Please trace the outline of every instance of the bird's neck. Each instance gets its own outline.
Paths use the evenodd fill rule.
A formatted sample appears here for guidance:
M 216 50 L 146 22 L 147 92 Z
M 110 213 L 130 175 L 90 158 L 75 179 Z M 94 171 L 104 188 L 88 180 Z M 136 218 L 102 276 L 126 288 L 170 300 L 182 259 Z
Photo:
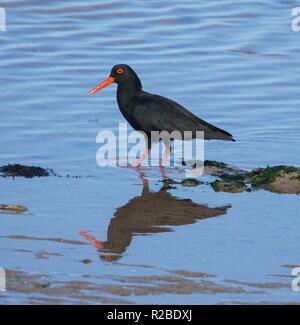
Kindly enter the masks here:
M 132 99 L 142 91 L 142 87 L 141 83 L 139 79 L 137 79 L 130 82 L 122 84 L 119 84 L 117 90 L 117 99 L 119 107 L 121 110 L 125 110 L 128 105 Z

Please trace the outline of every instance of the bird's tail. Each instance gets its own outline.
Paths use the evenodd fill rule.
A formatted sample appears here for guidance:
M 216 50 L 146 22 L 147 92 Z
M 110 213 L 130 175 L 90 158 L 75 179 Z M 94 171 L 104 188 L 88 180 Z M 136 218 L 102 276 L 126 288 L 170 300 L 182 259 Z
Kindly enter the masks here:
M 204 139 L 208 140 L 213 139 L 220 140 L 231 141 L 235 142 L 236 141 L 230 133 L 222 129 L 213 126 L 213 128 L 210 128 L 210 130 L 206 132 L 204 130 Z

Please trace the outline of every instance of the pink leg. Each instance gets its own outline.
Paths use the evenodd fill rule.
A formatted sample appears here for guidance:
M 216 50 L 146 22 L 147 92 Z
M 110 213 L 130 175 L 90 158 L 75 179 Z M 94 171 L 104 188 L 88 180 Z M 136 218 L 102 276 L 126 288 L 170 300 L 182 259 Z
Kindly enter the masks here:
M 150 149 L 147 148 L 139 159 L 132 163 L 130 164 L 134 167 L 139 167 L 143 161 L 147 158 L 150 152 Z
M 163 180 L 168 178 L 165 172 L 165 170 L 164 166 L 161 165 L 160 168 L 162 179 Z
M 171 153 L 171 149 L 170 146 L 166 146 L 166 147 L 163 159 L 161 165 L 163 167 L 165 166 L 169 158 Z
M 169 158 L 171 153 L 171 149 L 170 146 L 166 146 L 166 147 L 163 159 L 162 160 L 162 164 L 161 162 L 160 168 L 162 175 L 162 179 L 167 179 L 167 174 L 166 176 L 165 170 L 164 168 Z

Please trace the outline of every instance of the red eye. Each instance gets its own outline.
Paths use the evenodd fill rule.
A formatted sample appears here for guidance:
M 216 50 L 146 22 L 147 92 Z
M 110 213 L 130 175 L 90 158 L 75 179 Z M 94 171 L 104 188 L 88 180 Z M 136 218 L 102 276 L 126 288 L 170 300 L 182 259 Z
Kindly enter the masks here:
M 118 68 L 116 72 L 118 73 L 116 74 L 123 74 L 124 72 L 125 71 L 121 68 Z

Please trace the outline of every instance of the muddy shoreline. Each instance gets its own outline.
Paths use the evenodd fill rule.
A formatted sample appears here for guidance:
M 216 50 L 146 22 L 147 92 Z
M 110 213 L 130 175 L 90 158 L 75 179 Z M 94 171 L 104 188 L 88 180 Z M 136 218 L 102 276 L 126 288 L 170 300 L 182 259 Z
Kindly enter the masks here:
M 4 294 L 3 301 L 9 302 L 9 295 L 16 295 L 23 299 L 25 298 L 24 303 L 37 304 L 126 304 L 134 304 L 137 297 L 156 296 L 172 294 L 179 295 L 201 294 L 208 295 L 220 295 L 224 294 L 234 296 L 237 301 L 233 301 L 222 299 L 219 304 L 246 303 L 238 300 L 239 296 L 244 294 L 251 295 L 259 294 L 263 295 L 269 293 L 275 290 L 288 287 L 288 283 L 277 280 L 266 282 L 261 282 L 241 281 L 226 279 L 223 280 L 217 279 L 215 275 L 198 272 L 192 272 L 184 270 L 165 270 L 165 275 L 134 276 L 112 277 L 113 284 L 98 284 L 94 283 L 92 278 L 82 276 L 82 280 L 61 281 L 57 281 L 47 274 L 35 273 L 29 273 L 17 270 L 8 269 L 6 272 L 7 278 L 7 294 Z M 277 304 L 298 304 L 294 302 L 282 301 Z

